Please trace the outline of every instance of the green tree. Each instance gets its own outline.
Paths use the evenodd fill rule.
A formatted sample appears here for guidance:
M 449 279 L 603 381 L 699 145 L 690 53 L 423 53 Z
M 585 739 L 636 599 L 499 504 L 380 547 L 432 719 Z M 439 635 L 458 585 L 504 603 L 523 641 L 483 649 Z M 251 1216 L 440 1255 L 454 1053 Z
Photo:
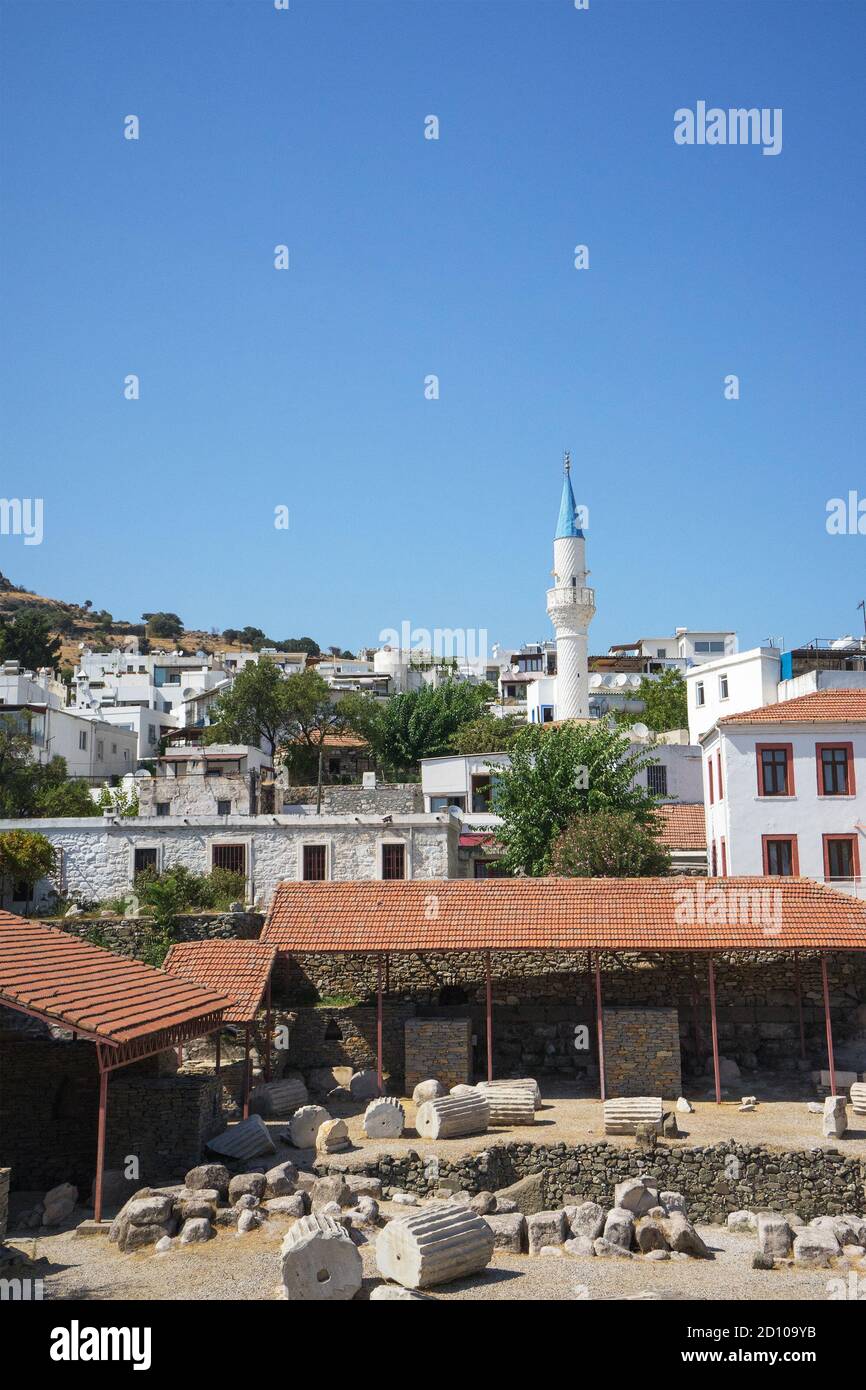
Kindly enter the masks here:
M 322 653 L 319 644 L 313 639 L 309 637 L 302 637 L 300 638 L 289 638 L 282 641 L 278 644 L 279 649 L 285 651 L 302 651 L 311 656 L 318 656 Z
M 660 827 L 655 821 L 645 822 L 631 811 L 597 810 L 576 815 L 569 822 L 554 844 L 551 857 L 551 873 L 567 877 L 633 877 L 662 876 L 670 873 L 670 855 L 659 839 Z
M 235 679 L 230 689 L 215 701 L 212 724 L 207 728 L 207 742 L 238 742 L 255 746 L 263 745 L 273 759 L 281 748 L 288 767 L 297 759 L 297 749 L 317 749 L 323 734 L 341 729 L 342 720 L 332 700 L 330 688 L 313 668 L 285 677 L 271 658 L 263 657 L 257 663 L 248 663 Z
M 495 808 L 503 820 L 496 837 L 503 848 L 502 865 L 508 872 L 539 876 L 549 873 L 554 843 L 576 814 L 606 810 L 631 810 L 643 824 L 649 824 L 657 799 L 645 787 L 633 785 L 636 775 L 655 761 L 642 751 L 631 752 L 628 737 L 604 724 L 595 725 L 570 722 L 559 725 L 529 725 L 517 735 L 509 751 L 511 767 L 497 769 Z
M 84 782 L 68 778 L 65 759 L 56 755 L 46 764 L 40 764 L 33 755 L 31 737 L 27 727 L 22 725 L 16 715 L 0 715 L 0 818 L 87 816 L 100 814 Z
M 149 635 L 156 638 L 173 639 L 180 637 L 184 631 L 184 626 L 182 621 L 176 613 L 157 612 L 141 614 L 147 624 Z
M 0 834 L 0 877 L 12 887 L 19 882 L 26 884 L 28 906 L 32 896 L 33 888 L 39 880 L 51 874 L 56 867 L 56 852 L 46 837 L 39 833 L 20 829 L 14 829 Z
M 688 718 L 686 684 L 680 671 L 675 668 L 666 668 L 658 679 L 642 678 L 635 696 L 644 703 L 644 710 L 639 713 L 624 710 L 616 711 L 614 717 L 619 725 L 628 726 L 638 722 L 644 722 L 650 730 L 660 733 L 688 727 Z
M 428 686 L 393 696 L 383 704 L 376 704 L 369 696 L 344 697 L 340 706 L 344 719 L 370 746 L 379 765 L 392 772 L 415 771 L 421 758 L 443 756 L 453 751 L 450 741 L 458 729 L 481 715 L 494 694 L 492 687 L 449 680 L 437 687 Z
M 459 727 L 449 740 L 452 749 L 462 755 L 476 755 L 507 751 L 516 736 L 526 725 L 526 721 L 519 716 L 510 714 L 502 717 L 491 714 L 482 714 Z
M 0 617 L 0 660 L 17 660 L 23 668 L 34 671 L 41 667 L 54 667 L 61 650 L 61 639 L 52 635 L 51 618 L 32 609 L 23 609 L 11 619 Z

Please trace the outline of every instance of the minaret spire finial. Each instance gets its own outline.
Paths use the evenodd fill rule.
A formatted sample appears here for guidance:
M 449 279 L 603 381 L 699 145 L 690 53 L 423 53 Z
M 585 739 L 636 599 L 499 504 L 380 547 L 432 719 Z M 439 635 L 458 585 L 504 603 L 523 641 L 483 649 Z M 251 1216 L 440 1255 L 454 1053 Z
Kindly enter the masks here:
M 564 457 L 564 471 L 566 475 L 570 475 L 571 465 L 570 452 L 565 450 Z

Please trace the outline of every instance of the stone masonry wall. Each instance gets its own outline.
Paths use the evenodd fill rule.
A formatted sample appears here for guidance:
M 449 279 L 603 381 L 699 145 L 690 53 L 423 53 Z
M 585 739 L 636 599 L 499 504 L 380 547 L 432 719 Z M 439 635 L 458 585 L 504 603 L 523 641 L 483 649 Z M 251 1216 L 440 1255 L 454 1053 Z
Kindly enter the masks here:
M 554 1208 L 568 1201 L 594 1200 L 610 1208 L 616 1183 L 641 1174 L 651 1175 L 662 1189 L 683 1193 L 692 1220 L 723 1222 L 730 1212 L 743 1209 L 794 1210 L 807 1222 L 817 1215 L 851 1213 L 866 1215 L 866 1160 L 846 1157 L 834 1148 L 779 1153 L 760 1146 L 723 1144 L 694 1148 L 659 1147 L 647 1156 L 634 1149 L 600 1142 L 572 1146 L 507 1143 L 451 1162 L 434 1154 L 411 1152 L 396 1158 L 386 1154 L 374 1159 L 362 1170 L 381 1179 L 385 1185 L 425 1194 L 447 1186 L 473 1193 L 483 1190 L 496 1191 L 530 1174 L 542 1174 L 544 1208 Z
M 403 784 L 397 783 L 378 783 L 374 789 L 368 789 L 360 785 L 322 785 L 322 808 L 324 813 L 381 815 L 391 814 L 420 813 L 424 811 L 423 791 L 420 782 Z M 285 789 L 284 794 L 286 803 L 316 805 L 318 787 L 313 786 L 291 786 Z
M 303 1071 L 321 1067 L 350 1066 L 354 1069 L 376 1068 L 377 1015 L 375 1008 L 355 1005 L 323 1005 L 318 1008 L 299 1008 L 286 1015 L 278 1011 L 274 1018 L 275 1027 L 286 1021 L 289 1026 L 289 1046 L 285 1066 Z M 404 1024 L 415 1014 L 414 1004 L 391 1004 L 383 1013 L 383 1066 L 394 1084 L 404 1079 Z
M 472 1051 L 472 1019 L 416 1019 L 407 1020 L 405 1027 L 405 1094 L 410 1095 L 418 1082 L 435 1077 L 448 1091 L 453 1086 L 471 1081 L 473 1068 Z
M 611 1096 L 656 1095 L 675 1100 L 681 1093 L 680 1037 L 678 1013 L 676 1009 L 628 1009 L 613 1008 L 604 1010 L 604 1047 L 607 1093 Z
M 64 918 L 55 920 L 50 924 L 79 937 L 91 940 L 125 958 L 139 958 L 152 920 L 146 917 L 128 918 L 105 917 L 101 918 Z M 264 922 L 263 913 L 242 913 L 183 915 L 177 918 L 173 938 L 178 941 L 193 941 L 215 939 L 258 939 Z
M 63 1181 L 75 1182 L 85 1199 L 89 1194 L 95 1168 L 98 1103 L 98 1071 L 93 1043 L 39 1039 L 0 1040 L 0 1164 L 10 1165 L 16 1189 L 45 1190 Z M 222 1127 L 215 1111 L 216 1081 L 211 1077 L 159 1076 L 160 1059 L 156 1056 L 112 1074 L 109 1080 L 106 1152 L 107 1167 L 122 1167 L 128 1155 L 138 1156 L 141 1184 L 174 1180 L 198 1162 L 203 1143 Z

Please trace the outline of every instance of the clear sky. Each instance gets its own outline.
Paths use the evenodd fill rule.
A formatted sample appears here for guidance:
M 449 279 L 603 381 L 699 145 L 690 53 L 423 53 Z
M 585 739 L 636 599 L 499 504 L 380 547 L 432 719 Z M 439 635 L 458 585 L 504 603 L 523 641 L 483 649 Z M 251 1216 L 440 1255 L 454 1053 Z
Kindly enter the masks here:
M 27 587 L 137 620 L 143 610 L 176 610 L 190 627 L 262 626 L 274 639 L 307 634 L 354 650 L 391 626 L 487 628 L 491 643 L 552 636 L 545 609 L 564 449 L 572 450 L 576 496 L 588 507 L 587 554 L 598 599 L 590 650 L 683 626 L 737 628 L 744 647 L 778 635 L 788 644 L 857 630 L 866 583 L 866 537 L 826 534 L 827 500 L 866 488 L 864 460 L 863 95 L 866 7 L 860 0 L 597 0 L 582 12 L 569 0 L 291 0 L 288 12 L 257 0 L 2 0 L 2 359 L 2 495 L 44 498 L 44 543 L 0 535 L 0 570 Z M 674 143 L 674 111 L 707 106 L 783 108 L 783 150 Z M 139 375 L 140 400 L 124 399 L 124 378 Z M 589 246 L 589 270 L 573 268 L 575 245 Z M 139 116 L 140 139 L 124 139 L 124 117 Z M 726 375 L 740 377 L 740 399 L 725 400 Z M 289 270 L 273 268 L 277 244 L 289 246 Z M 439 376 L 440 399 L 425 400 L 425 377 Z M 426 116 L 439 117 L 439 140 L 424 139 Z M 278 505 L 290 509 L 289 530 L 273 526 Z

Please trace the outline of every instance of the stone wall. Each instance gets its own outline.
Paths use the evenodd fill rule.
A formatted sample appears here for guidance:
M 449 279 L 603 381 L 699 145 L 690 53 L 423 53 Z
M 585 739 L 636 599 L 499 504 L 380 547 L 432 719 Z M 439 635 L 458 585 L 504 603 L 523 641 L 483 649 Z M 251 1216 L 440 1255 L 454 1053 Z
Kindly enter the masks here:
M 373 815 L 419 813 L 424 812 L 424 799 L 420 782 L 403 784 L 397 783 L 379 783 L 372 790 L 359 785 L 324 784 L 322 788 L 322 809 L 324 813 Z M 290 786 L 282 790 L 286 805 L 307 804 L 315 806 L 317 798 L 317 786 Z
M 603 1011 L 606 1088 L 609 1097 L 658 1095 L 670 1100 L 681 1095 L 680 1034 L 677 1009 L 639 1008 L 635 1009 L 610 1008 Z
M 408 1019 L 405 1025 L 405 1094 L 410 1095 L 417 1084 L 426 1079 L 435 1078 L 449 1091 L 453 1086 L 473 1080 L 472 1036 L 473 1028 L 471 1019 L 422 1019 Z
M 75 1183 L 86 1198 L 95 1172 L 98 1107 L 98 1070 L 93 1043 L 28 1038 L 0 1041 L 0 1164 L 11 1166 L 16 1189 L 45 1190 L 65 1180 Z M 203 1143 L 222 1127 L 216 1109 L 217 1082 L 211 1077 L 160 1076 L 160 1057 L 154 1057 L 112 1074 L 109 1079 L 106 1150 L 106 1167 L 122 1167 L 129 1154 L 138 1157 L 141 1183 L 172 1181 L 198 1162 Z
M 8 1212 L 8 1198 L 10 1185 L 11 1169 L 0 1167 L 0 1243 L 5 1236 L 7 1228 Z
M 495 1068 L 499 1072 L 537 1068 L 569 1075 L 593 1074 L 595 1067 L 595 986 L 587 971 L 586 953 L 492 952 Z M 793 959 L 778 952 L 723 953 L 715 957 L 720 1051 L 746 1067 L 786 1065 L 798 1055 L 799 1032 Z M 711 1049 L 708 986 L 705 960 L 696 953 L 693 972 L 686 953 L 644 959 L 625 952 L 601 955 L 603 1001 L 606 1007 L 673 1007 L 679 1011 L 682 1069 L 703 1074 Z M 421 1011 L 455 999 L 472 1019 L 482 1047 L 485 991 L 483 953 L 390 955 L 388 1009 L 395 999 L 412 999 Z M 310 955 L 297 959 L 281 956 L 274 979 L 286 999 L 308 1002 L 332 994 L 372 1000 L 376 985 L 375 956 Z M 863 1061 L 851 1069 L 866 1069 L 866 953 L 834 953 L 828 962 L 834 1037 L 841 1058 L 848 1048 L 859 1049 Z M 807 1050 L 812 1066 L 826 1066 L 826 1044 L 819 956 L 802 950 L 800 968 Z M 574 1026 L 581 1023 L 590 1025 L 591 1054 L 575 1052 Z M 697 1035 L 694 1021 L 693 990 L 697 993 Z
M 355 1070 L 376 1067 L 377 1015 L 374 1007 L 352 1005 L 323 1005 L 317 1008 L 299 1008 L 286 1015 L 276 1012 L 274 1019 L 275 1027 L 286 1021 L 289 1027 L 289 1046 L 285 1066 L 305 1072 L 318 1067 L 350 1066 Z M 383 1013 L 383 1066 L 394 1084 L 402 1083 L 404 1076 L 404 1023 L 415 1013 L 414 1004 L 391 1004 Z
M 566 1200 L 593 1200 L 610 1208 L 616 1183 L 641 1174 L 650 1174 L 662 1189 L 683 1193 L 692 1220 L 722 1222 L 730 1212 L 746 1208 L 796 1212 L 806 1221 L 823 1214 L 854 1213 L 866 1216 L 866 1162 L 831 1148 L 786 1153 L 731 1143 L 695 1148 L 659 1147 L 647 1156 L 633 1148 L 598 1142 L 572 1146 L 508 1143 L 450 1161 L 430 1153 L 410 1152 L 399 1157 L 381 1155 L 362 1170 L 389 1185 L 422 1194 L 447 1186 L 467 1191 L 498 1190 L 530 1174 L 542 1175 L 544 1208 L 560 1206 Z
M 82 919 L 73 917 L 54 920 L 51 924 L 81 938 L 88 939 L 125 958 L 139 958 L 146 940 L 147 929 L 153 925 L 148 917 L 127 918 L 107 917 Z M 182 915 L 177 918 L 173 939 L 180 941 L 193 941 L 215 939 L 258 939 L 265 919 L 263 913 L 237 913 Z

